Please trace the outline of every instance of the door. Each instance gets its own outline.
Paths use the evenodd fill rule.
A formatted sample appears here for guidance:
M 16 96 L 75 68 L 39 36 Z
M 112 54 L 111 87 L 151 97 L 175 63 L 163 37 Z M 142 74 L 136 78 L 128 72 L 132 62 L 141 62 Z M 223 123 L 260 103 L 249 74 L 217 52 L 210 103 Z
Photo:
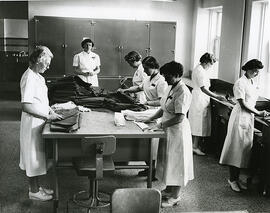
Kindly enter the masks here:
M 73 59 L 74 55 L 82 51 L 81 42 L 83 38 L 87 37 L 93 40 L 93 28 L 91 31 L 92 21 L 88 19 L 67 19 L 69 20 L 65 20 L 65 70 L 66 74 L 74 74 L 73 67 Z
M 119 76 L 119 69 L 121 61 L 121 54 L 120 37 L 121 31 L 119 31 L 119 28 L 114 20 L 95 20 L 93 23 L 93 28 L 94 32 L 93 41 L 95 45 L 95 49 L 94 52 L 98 54 L 100 57 L 101 64 L 99 76 Z
M 35 24 L 35 45 L 44 45 L 48 47 L 52 52 L 54 56 L 54 57 L 51 62 L 50 68 L 43 74 L 46 76 L 63 76 L 65 73 L 65 52 L 64 46 L 65 42 L 64 37 L 65 33 L 64 24 L 64 20 L 60 18 L 50 17 L 36 17 L 34 18 Z
M 139 52 L 142 56 L 142 58 L 146 57 L 148 54 L 149 44 L 150 46 L 149 39 L 149 33 L 150 27 L 149 23 L 141 21 L 122 21 L 118 23 L 118 24 L 120 35 L 119 33 L 121 43 L 120 66 L 119 75 L 124 76 L 133 76 L 134 72 L 134 68 L 131 68 L 125 60 L 124 57 L 126 55 L 131 51 L 135 51 Z
M 150 31 L 150 55 L 154 56 L 158 61 L 160 65 L 161 66 L 170 61 L 175 60 L 175 39 L 176 27 L 176 23 L 168 22 L 151 22 Z

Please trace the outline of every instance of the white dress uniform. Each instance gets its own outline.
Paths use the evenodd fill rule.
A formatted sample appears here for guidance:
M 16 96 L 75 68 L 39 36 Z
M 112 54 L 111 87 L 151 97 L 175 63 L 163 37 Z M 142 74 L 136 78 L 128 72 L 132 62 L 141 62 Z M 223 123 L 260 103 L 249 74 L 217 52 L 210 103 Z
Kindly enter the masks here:
M 168 85 L 163 76 L 159 73 L 151 79 L 151 76 L 147 76 L 142 85 L 140 86 L 142 87 L 145 94 L 147 102 L 148 101 L 153 101 L 163 97 L 168 86 Z
M 144 71 L 144 69 L 141 63 L 138 68 L 135 72 L 132 80 L 133 84 L 133 86 L 138 86 L 142 85 L 143 81 L 146 79 L 147 75 Z M 136 97 L 140 104 L 141 102 L 142 104 L 146 102 L 146 99 L 144 91 L 141 91 L 136 93 Z
M 20 133 L 20 162 L 19 166 L 22 170 L 26 170 L 26 175 L 29 177 L 37 176 L 46 174 L 46 168 L 45 147 L 44 142 L 41 136 L 45 121 L 42 119 L 34 117 L 26 112 L 22 112 L 21 118 Z M 23 75 L 20 82 L 21 94 L 21 103 L 30 103 L 35 105 L 36 109 L 40 110 L 41 113 L 45 114 L 49 114 L 49 103 L 47 93 L 47 87 L 44 78 L 40 74 L 33 72 L 29 67 Z
M 254 122 L 254 114 L 242 109 L 238 101 L 234 107 L 231 113 L 229 120 L 227 132 L 222 152 L 220 159 L 220 163 L 233 166 L 240 168 L 247 168 L 250 159 L 251 149 L 253 144 Z M 237 80 L 233 88 L 234 94 L 235 99 L 242 99 L 247 102 L 250 107 L 255 107 L 256 101 L 258 97 L 258 92 L 257 85 L 254 84 L 252 80 L 243 75 L 240 79 Z
M 167 186 L 185 186 L 188 182 L 194 178 L 193 166 L 192 139 L 189 121 L 186 117 L 186 113 L 188 112 L 190 106 L 191 100 L 191 95 L 189 90 L 186 86 L 181 80 L 171 91 L 171 85 L 167 90 L 165 95 L 161 101 L 161 106 L 163 110 L 163 114 L 162 119 L 163 122 L 170 119 L 175 116 L 176 113 L 181 113 L 185 115 L 185 117 L 182 122 L 169 127 L 165 130 L 167 134 L 167 140 L 159 143 L 156 177 L 161 181 Z
M 98 66 L 100 66 L 100 58 L 96 53 L 92 52 L 88 53 L 84 51 L 82 51 L 74 56 L 73 61 L 73 66 L 78 67 L 79 67 L 82 72 L 89 72 L 94 71 L 94 69 Z M 88 76 L 78 75 L 82 80 L 88 83 L 92 84 L 92 86 L 98 86 L 98 78 L 96 74 L 92 75 L 94 76 Z
M 211 135 L 211 114 L 210 101 L 210 97 L 203 92 L 200 88 L 203 86 L 207 89 L 209 89 L 210 85 L 210 80 L 207 74 L 205 69 L 200 65 L 199 65 L 193 70 L 192 75 L 192 81 L 193 85 L 192 96 L 191 108 L 190 106 L 188 117 L 190 122 L 192 135 L 197 136 L 205 137 Z

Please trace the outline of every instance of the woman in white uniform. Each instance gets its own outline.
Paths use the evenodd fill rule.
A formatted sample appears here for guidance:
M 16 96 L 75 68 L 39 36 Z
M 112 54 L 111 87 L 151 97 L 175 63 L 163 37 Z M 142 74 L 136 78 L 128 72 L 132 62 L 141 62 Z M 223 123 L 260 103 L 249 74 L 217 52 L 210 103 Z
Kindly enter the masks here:
M 133 86 L 140 86 L 143 82 L 146 79 L 147 75 L 144 71 L 141 60 L 142 59 L 141 55 L 138 52 L 134 51 L 130 51 L 125 57 L 126 62 L 133 68 L 136 69 L 132 79 Z M 142 104 L 146 102 L 146 100 L 145 93 L 142 91 L 140 91 L 136 93 L 136 98 L 138 102 Z
M 210 101 L 210 97 L 218 99 L 222 101 L 226 101 L 225 97 L 217 95 L 209 90 L 210 84 L 210 80 L 207 72 L 210 67 L 215 63 L 216 59 L 212 54 L 206 53 L 200 57 L 200 64 L 196 66 L 192 73 L 192 81 L 193 85 L 192 96 L 192 101 L 188 117 L 190 122 L 193 142 L 193 153 L 200 155 L 204 155 L 206 154 L 199 149 L 199 144 L 200 140 L 204 137 L 209 137 L 211 134 L 211 116 Z
M 227 180 L 232 190 L 239 193 L 242 189 L 246 189 L 246 184 L 239 180 L 240 168 L 247 168 L 249 163 L 250 156 L 253 143 L 254 123 L 254 114 L 260 116 L 268 116 L 269 113 L 265 111 L 259 111 L 254 108 L 258 97 L 258 91 L 257 86 L 252 79 L 258 75 L 259 69 L 263 68 L 262 64 L 258 59 L 254 59 L 247 62 L 242 68 L 245 72 L 245 73 L 241 78 L 236 81 L 233 88 L 234 96 L 237 102 L 232 111 L 230 116 L 228 126 L 227 133 L 219 163 L 229 165 L 230 178 Z
M 142 63 L 144 70 L 144 72 L 148 75 L 145 79 L 142 84 L 125 89 L 118 89 L 118 91 L 128 93 L 136 93 L 142 91 L 145 93 L 146 99 L 145 103 L 142 103 L 151 106 L 160 106 L 160 100 L 163 96 L 168 86 L 164 78 L 159 72 L 159 64 L 156 59 L 152 56 L 147 56 L 147 57 L 143 59 Z
M 100 57 L 96 53 L 92 52 L 92 48 L 94 47 L 94 44 L 92 40 L 88 38 L 85 38 L 81 43 L 81 45 L 83 49 L 83 51 L 75 55 L 73 59 L 73 63 L 74 71 L 84 82 L 89 83 L 93 86 L 98 87 L 98 85 L 99 87 L 97 74 L 100 72 Z
M 38 180 L 39 176 L 44 175 L 47 173 L 44 143 L 41 136 L 42 130 L 46 120 L 51 120 L 61 118 L 59 115 L 53 112 L 49 105 L 47 93 L 47 87 L 44 79 L 40 74 L 45 72 L 49 67 L 53 55 L 47 47 L 43 46 L 38 46 L 30 56 L 29 67 L 23 74 L 20 82 L 22 110 L 20 132 L 20 163 L 19 165 L 21 169 L 26 171 L 26 174 L 29 179 L 29 198 L 32 199 L 44 201 L 52 199 L 53 190 L 41 187 Z
M 144 80 L 142 84 L 137 86 L 133 86 L 127 89 L 118 89 L 118 91 L 129 93 L 134 93 L 142 91 L 144 92 L 146 99 L 146 101 L 141 104 L 145 104 L 152 107 L 159 107 L 161 98 L 163 97 L 168 86 L 164 78 L 159 72 L 159 64 L 156 59 L 152 56 L 147 56 L 147 57 L 143 59 L 142 63 L 144 70 L 144 71 L 147 75 L 146 79 Z M 153 139 L 153 165 L 155 165 L 154 159 L 156 159 L 157 152 L 158 146 L 158 139 Z M 148 170 L 143 170 L 138 173 L 139 176 L 147 176 L 148 172 Z M 155 173 L 155 169 L 153 172 L 153 178 L 154 180 Z
M 179 63 L 173 61 L 161 67 L 160 71 L 169 85 L 169 86 L 161 100 L 161 107 L 159 111 L 144 122 L 149 122 L 162 116 L 162 121 L 149 129 L 152 130 L 163 128 L 167 134 L 167 140 L 159 143 L 156 175 L 159 180 L 163 182 L 166 186 L 165 190 L 162 191 L 162 207 L 170 207 L 179 204 L 180 200 L 180 191 L 181 187 L 186 185 L 188 181 L 194 178 L 193 168 L 192 139 L 190 125 L 186 115 L 189 109 L 191 102 L 191 95 L 189 90 L 181 79 L 183 72 L 183 66 Z

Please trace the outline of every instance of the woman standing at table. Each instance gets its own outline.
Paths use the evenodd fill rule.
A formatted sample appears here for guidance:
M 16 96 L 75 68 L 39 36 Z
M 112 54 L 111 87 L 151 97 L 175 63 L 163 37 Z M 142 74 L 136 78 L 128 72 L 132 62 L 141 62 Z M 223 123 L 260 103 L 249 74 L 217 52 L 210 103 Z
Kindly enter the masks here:
M 210 80 L 207 71 L 216 61 L 215 57 L 211 53 L 206 53 L 200 57 L 200 64 L 196 66 L 192 73 L 192 81 L 193 85 L 192 96 L 192 101 L 188 117 L 190 122 L 193 142 L 193 152 L 198 155 L 204 155 L 206 154 L 199 149 L 199 143 L 202 138 L 211 136 L 211 116 L 210 101 L 210 97 L 218 99 L 222 101 L 226 101 L 225 97 L 217 95 L 209 90 L 210 84 Z
M 49 105 L 47 94 L 47 87 L 44 79 L 40 74 L 44 73 L 49 67 L 53 55 L 47 47 L 43 46 L 38 46 L 30 56 L 29 67 L 23 74 L 20 82 L 22 110 L 20 132 L 20 163 L 19 165 L 21 169 L 26 171 L 26 174 L 29 180 L 29 198 L 35 200 L 46 201 L 52 199 L 53 190 L 44 188 L 39 185 L 39 176 L 46 174 L 47 170 L 46 165 L 45 150 L 44 143 L 41 136 L 42 130 L 46 120 L 51 120 L 61 118 L 59 115 L 53 112 Z
M 160 74 L 159 69 L 159 64 L 156 59 L 152 56 L 147 56 L 147 57 L 143 59 L 142 63 L 144 70 L 144 71 L 147 75 L 146 79 L 144 80 L 142 84 L 137 86 L 133 86 L 127 89 L 118 89 L 118 91 L 129 93 L 134 93 L 138 92 L 143 91 L 146 97 L 146 101 L 141 104 L 145 104 L 152 107 L 159 107 L 161 98 L 163 97 L 168 86 L 163 76 Z M 158 139 L 153 139 L 153 165 L 155 165 L 154 159 L 156 158 L 158 146 Z M 148 172 L 147 168 L 146 170 L 141 171 L 137 174 L 140 176 L 147 176 Z M 153 180 L 155 175 L 155 170 L 153 170 Z
M 81 42 L 81 46 L 83 49 L 83 51 L 75 55 L 73 59 L 73 63 L 74 71 L 84 82 L 89 83 L 93 86 L 98 87 L 98 85 L 99 87 L 97 74 L 100 72 L 100 57 L 96 53 L 92 52 L 92 48 L 94 47 L 94 44 L 92 40 L 88 38 L 86 38 Z
M 135 51 L 130 51 L 125 57 L 126 62 L 133 68 L 136 69 L 133 76 L 132 80 L 133 86 L 140 86 L 143 82 L 146 79 L 147 75 L 144 71 L 144 69 L 141 61 L 142 57 L 139 53 Z M 140 91 L 136 93 L 136 99 L 140 102 L 138 103 L 142 103 L 142 104 L 146 102 L 146 99 L 144 91 Z
M 259 111 L 255 109 L 256 101 L 258 97 L 258 90 L 256 85 L 253 80 L 259 73 L 259 69 L 263 69 L 263 64 L 258 59 L 252 59 L 245 64 L 242 68 L 246 72 L 241 78 L 236 81 L 233 88 L 234 96 L 237 101 L 237 103 L 234 107 L 229 118 L 227 134 L 220 159 L 220 163 L 223 164 L 229 165 L 230 178 L 227 180 L 232 190 L 239 193 L 243 189 L 247 189 L 246 184 L 239 180 L 240 168 L 247 168 L 249 163 L 250 156 L 253 143 L 254 123 L 254 114 L 260 116 L 268 116 L 269 113 L 266 111 Z
M 157 113 L 144 122 L 149 122 L 162 116 L 162 121 L 149 129 L 152 130 L 163 128 L 166 132 L 167 136 L 166 142 L 159 143 L 156 174 L 157 178 L 165 184 L 166 188 L 161 192 L 163 200 L 162 203 L 162 207 L 171 207 L 175 205 L 178 205 L 181 199 L 180 192 L 181 187 L 186 185 L 188 181 L 194 179 L 193 168 L 192 140 L 189 122 L 186 116 L 190 106 L 191 100 L 191 95 L 189 90 L 181 79 L 183 72 L 183 66 L 179 63 L 172 61 L 161 67 L 160 71 L 169 85 L 169 86 L 161 100 L 161 107 Z
M 142 91 L 144 92 L 146 97 L 146 101 L 142 104 L 145 104 L 151 106 L 160 106 L 160 100 L 163 96 L 168 85 L 167 84 L 163 76 L 160 75 L 159 70 L 159 64 L 156 59 L 152 56 L 147 56 L 147 57 L 143 59 L 142 63 L 144 70 L 144 71 L 147 75 L 146 79 L 144 80 L 142 84 L 125 89 L 119 89 L 117 90 L 122 92 L 129 93 L 134 93 Z

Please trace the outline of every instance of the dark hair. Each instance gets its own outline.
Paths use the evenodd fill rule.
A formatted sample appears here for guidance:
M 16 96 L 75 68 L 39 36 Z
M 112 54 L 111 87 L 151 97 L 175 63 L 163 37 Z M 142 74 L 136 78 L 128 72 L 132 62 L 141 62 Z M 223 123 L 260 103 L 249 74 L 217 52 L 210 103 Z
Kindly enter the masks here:
M 216 59 L 214 55 L 207 52 L 208 53 L 203 54 L 200 59 L 200 63 L 205 63 L 205 64 L 209 63 L 214 64 L 216 61 Z
M 160 69 L 160 74 L 165 75 L 171 75 L 175 77 L 181 77 L 183 74 L 183 66 L 182 64 L 175 61 L 171 61 L 171 62 L 164 64 Z
M 90 43 L 92 43 L 92 47 L 94 47 L 94 43 L 93 42 L 90 38 L 85 38 L 87 39 L 83 39 L 81 43 L 81 47 L 84 48 L 84 45 L 89 42 Z
M 29 62 L 30 64 L 34 64 L 38 62 L 39 62 L 40 58 L 44 57 L 48 57 L 53 58 L 53 54 L 52 53 L 49 49 L 48 47 L 44 46 L 36 46 L 32 53 L 31 54 L 29 58 Z
M 250 60 L 247 62 L 242 66 L 242 70 L 247 71 L 247 70 L 258 69 L 262 69 L 264 67 L 261 61 L 260 61 L 256 59 L 251 59 L 253 60 Z
M 146 56 L 148 57 L 144 58 L 142 62 L 143 66 L 145 66 L 151 69 L 159 69 L 159 64 L 156 59 L 152 56 Z
M 139 53 L 135 51 L 132 51 L 130 52 L 124 57 L 127 62 L 135 62 L 136 60 L 136 62 L 141 60 L 142 58 L 142 57 Z

